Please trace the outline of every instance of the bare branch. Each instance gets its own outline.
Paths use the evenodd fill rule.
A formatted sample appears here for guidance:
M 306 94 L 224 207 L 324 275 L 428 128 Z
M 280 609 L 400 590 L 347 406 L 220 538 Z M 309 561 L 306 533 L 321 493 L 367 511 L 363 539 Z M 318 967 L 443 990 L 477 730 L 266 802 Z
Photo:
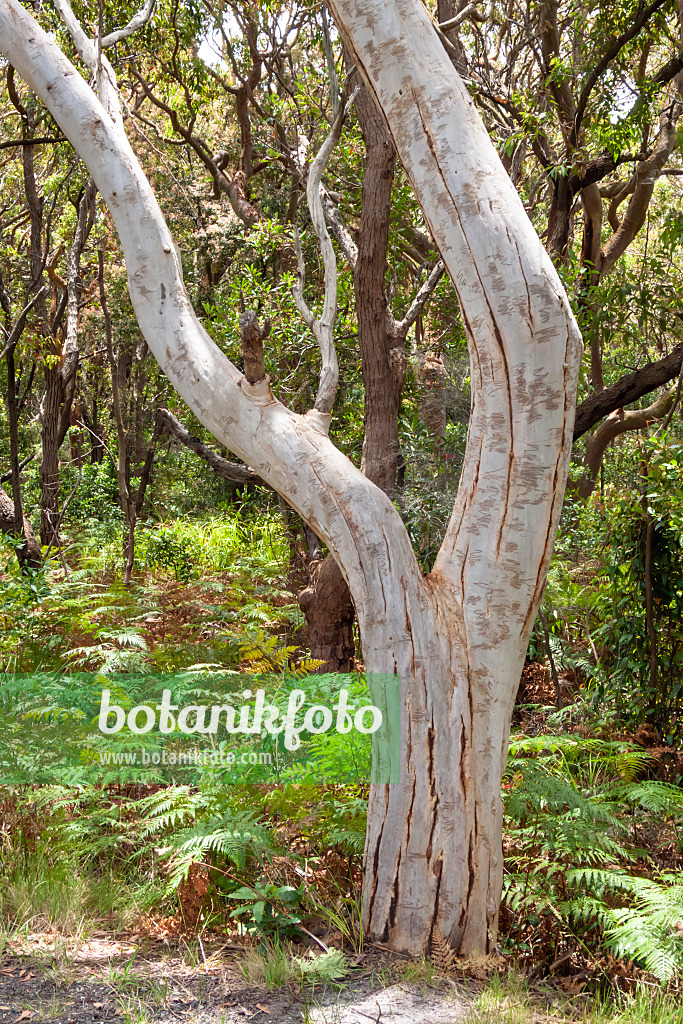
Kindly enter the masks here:
M 95 72 L 97 65 L 97 48 L 94 41 L 88 37 L 72 10 L 70 0 L 52 0 L 81 58 L 91 71 Z
M 474 15 L 479 17 L 475 20 L 483 19 L 485 17 L 478 9 L 477 3 L 470 3 L 454 17 L 437 25 L 442 32 L 450 31 L 456 28 L 469 17 Z
M 645 222 L 646 215 L 656 182 L 675 147 L 677 135 L 677 123 L 683 110 L 683 105 L 676 100 L 672 104 L 669 112 L 662 113 L 659 137 L 650 156 L 639 164 L 624 192 L 614 199 L 610 207 L 609 217 L 612 224 L 616 223 L 616 210 L 627 194 L 632 193 L 625 215 L 612 236 L 603 246 L 603 260 L 602 265 L 603 275 L 609 273 L 618 259 L 623 254 Z
M 298 310 L 309 329 L 313 331 L 316 321 L 313 313 L 308 306 L 303 295 L 303 288 L 305 281 L 305 263 L 301 246 L 299 232 L 295 224 L 293 231 L 293 237 L 297 261 L 298 273 L 297 280 L 292 289 L 294 300 Z
M 64 137 L 33 137 L 28 139 L 13 140 L 0 143 L 0 150 L 18 147 L 39 145 L 46 144 L 55 144 L 67 141 Z
M 435 289 L 445 270 L 443 262 L 438 260 L 425 281 L 419 289 L 404 318 L 396 324 L 395 329 L 398 336 L 405 339 L 408 331 L 422 311 Z
M 262 479 L 248 467 L 226 460 L 209 448 L 187 430 L 183 425 L 168 409 L 160 408 L 156 414 L 156 421 L 162 430 L 178 439 L 182 444 L 201 458 L 222 478 L 229 481 L 239 483 L 258 483 L 268 488 Z
M 147 0 L 144 8 L 135 15 L 126 26 L 107 35 L 102 38 L 101 45 L 103 49 L 107 49 L 121 41 L 128 38 L 141 28 L 144 27 L 153 15 L 156 4 L 156 0 Z
M 648 408 L 641 410 L 631 410 L 617 409 L 602 423 L 588 441 L 584 462 L 586 474 L 579 482 L 577 489 L 580 496 L 585 499 L 590 496 L 595 486 L 606 449 L 616 437 L 626 432 L 645 428 L 649 424 L 665 417 L 674 403 L 674 393 L 665 391 Z
M 332 126 L 309 170 L 307 185 L 307 199 L 312 222 L 321 251 L 325 274 L 325 291 L 322 314 L 319 319 L 314 317 L 303 296 L 303 287 L 305 279 L 305 266 L 298 233 L 295 228 L 294 238 L 298 267 L 298 278 L 293 290 L 295 304 L 319 345 L 322 361 L 319 386 L 314 408 L 325 416 L 331 414 L 338 383 L 339 369 L 334 343 L 333 330 L 337 307 L 337 268 L 336 257 L 326 223 L 321 191 L 321 179 L 332 151 L 340 136 L 343 120 L 358 91 L 357 87 L 347 104 L 340 106 Z
M 321 184 L 321 191 L 323 206 L 326 218 L 338 243 L 345 257 L 351 268 L 355 269 L 358 257 L 358 249 L 345 224 L 342 215 L 325 186 Z
M 97 189 L 94 181 L 91 177 L 88 181 L 78 209 L 77 226 L 67 260 L 67 313 L 63 363 L 60 371 L 64 389 L 64 397 L 57 435 L 61 444 L 69 428 L 70 415 L 76 384 L 76 379 L 79 360 L 78 335 L 79 317 L 79 304 L 81 296 L 80 261 L 82 253 L 93 226 L 95 217 Z
M 326 8 L 323 4 L 321 11 L 323 34 L 323 41 L 330 85 L 330 91 L 333 116 L 335 120 L 339 112 L 340 102 L 339 88 L 327 16 Z
M 683 343 L 679 343 L 669 355 L 640 369 L 626 375 L 609 387 L 585 400 L 577 409 L 573 436 L 574 442 L 607 415 L 636 401 L 677 377 L 683 364 Z

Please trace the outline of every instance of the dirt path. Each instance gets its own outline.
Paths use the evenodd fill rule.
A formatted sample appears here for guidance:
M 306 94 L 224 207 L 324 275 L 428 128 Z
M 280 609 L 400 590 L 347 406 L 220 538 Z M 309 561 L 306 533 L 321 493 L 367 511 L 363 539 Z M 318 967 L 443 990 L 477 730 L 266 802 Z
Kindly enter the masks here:
M 96 1024 L 119 1021 L 128 1024 L 171 1024 L 186 1020 L 198 1024 L 242 1024 L 253 1019 L 255 1024 L 302 1024 L 364 1024 L 392 1020 L 399 1024 L 455 1024 L 469 1016 L 472 1004 L 465 991 L 448 980 L 435 984 L 405 980 L 405 966 L 390 955 L 375 950 L 350 959 L 354 966 L 342 985 L 301 986 L 292 980 L 276 991 L 246 981 L 241 964 L 243 950 L 229 944 L 200 947 L 180 941 L 170 942 L 145 941 L 139 944 L 96 935 L 83 944 L 46 944 L 28 936 L 23 951 L 7 950 L 0 960 L 0 1024 Z

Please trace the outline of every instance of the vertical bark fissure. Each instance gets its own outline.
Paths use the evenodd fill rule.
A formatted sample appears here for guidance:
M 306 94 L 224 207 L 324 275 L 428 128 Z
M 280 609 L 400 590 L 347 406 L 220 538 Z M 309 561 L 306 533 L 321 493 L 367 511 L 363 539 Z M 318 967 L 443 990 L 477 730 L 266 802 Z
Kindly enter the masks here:
M 389 906 L 388 925 L 389 929 L 394 927 L 396 918 L 396 912 L 399 900 L 399 878 L 402 850 L 403 849 L 399 849 L 399 855 L 394 878 L 393 894 Z
M 430 943 L 439 917 L 441 884 L 443 872 L 443 859 L 441 855 L 434 865 L 433 874 L 436 879 L 436 883 L 434 899 L 434 906 L 427 934 Z

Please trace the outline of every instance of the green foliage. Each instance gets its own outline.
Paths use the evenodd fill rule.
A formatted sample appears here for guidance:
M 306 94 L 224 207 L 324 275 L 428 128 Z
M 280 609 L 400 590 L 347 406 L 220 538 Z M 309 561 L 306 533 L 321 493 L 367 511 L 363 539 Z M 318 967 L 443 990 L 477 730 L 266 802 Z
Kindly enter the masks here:
M 303 894 L 303 885 L 297 888 L 287 885 L 278 886 L 262 879 L 249 886 L 243 886 L 225 895 L 232 901 L 239 901 L 240 905 L 230 913 L 233 918 L 248 915 L 247 930 L 256 932 L 266 937 L 292 937 L 298 934 L 301 921 L 299 908 Z
M 605 936 L 607 945 L 616 955 L 625 957 L 640 964 L 662 982 L 667 982 L 683 973 L 683 873 L 663 874 L 659 881 L 634 877 L 630 878 L 628 888 L 631 899 L 630 907 L 622 909 L 609 909 L 606 916 L 610 923 L 606 929 Z
M 121 528 L 123 517 L 118 502 L 117 481 L 111 460 L 107 458 L 100 463 L 85 462 L 82 466 L 80 481 L 68 504 L 65 522 L 67 528 L 72 525 L 87 526 L 91 533 L 95 532 L 104 539 L 112 539 Z M 65 488 L 69 489 L 75 485 L 78 479 L 73 467 L 70 474 L 65 474 L 64 481 Z
M 176 580 L 184 582 L 188 582 L 192 573 L 193 564 L 191 552 L 191 544 L 188 538 L 180 536 L 171 527 L 161 526 L 153 532 L 147 544 L 146 561 L 148 566 L 155 568 L 172 569 Z
M 636 814 L 642 825 L 651 816 L 677 824 L 683 820 L 683 792 L 679 787 L 638 777 L 649 756 L 624 744 L 564 735 L 513 739 L 504 789 L 511 847 L 504 887 L 508 911 L 537 928 L 545 917 L 557 924 L 583 946 L 598 945 L 628 957 L 665 982 L 683 970 L 682 876 L 664 873 L 659 881 L 635 873 L 636 864 L 649 854 L 635 845 L 630 833 Z
M 592 705 L 593 718 L 604 724 L 608 722 L 634 728 L 646 721 L 659 727 L 666 743 L 677 742 L 683 708 L 683 499 L 683 446 L 667 433 L 636 442 L 624 442 L 631 460 L 632 486 L 619 489 L 610 484 L 600 496 L 596 491 L 585 507 L 569 506 L 544 595 L 545 614 L 549 625 L 551 650 L 558 666 L 575 670 L 586 681 L 585 692 Z M 651 639 L 647 621 L 648 584 L 645 567 L 649 521 L 652 540 L 650 579 L 652 599 L 652 623 L 656 639 L 656 678 L 652 682 L 650 662 Z M 546 657 L 542 630 L 533 634 L 529 653 L 543 661 Z

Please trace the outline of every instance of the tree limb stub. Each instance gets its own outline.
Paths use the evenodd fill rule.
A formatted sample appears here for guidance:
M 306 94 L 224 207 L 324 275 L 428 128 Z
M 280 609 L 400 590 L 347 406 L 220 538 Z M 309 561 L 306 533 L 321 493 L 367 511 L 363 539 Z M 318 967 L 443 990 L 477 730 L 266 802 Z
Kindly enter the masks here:
M 242 346 L 244 366 L 244 375 L 252 386 L 266 378 L 263 340 L 268 336 L 270 329 L 269 321 L 265 321 L 263 329 L 260 325 L 257 313 L 251 310 L 244 310 L 239 316 L 239 326 Z

